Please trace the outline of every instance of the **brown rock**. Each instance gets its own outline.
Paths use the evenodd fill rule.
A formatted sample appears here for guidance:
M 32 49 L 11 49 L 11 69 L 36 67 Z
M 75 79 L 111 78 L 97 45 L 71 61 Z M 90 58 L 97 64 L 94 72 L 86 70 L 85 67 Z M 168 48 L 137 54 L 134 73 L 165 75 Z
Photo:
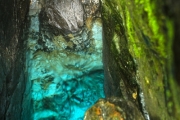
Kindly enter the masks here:
M 118 98 L 110 98 L 108 99 L 101 99 L 93 106 L 88 110 L 87 111 L 85 115 L 84 120 L 144 120 L 144 119 L 141 113 L 130 101 L 126 101 Z

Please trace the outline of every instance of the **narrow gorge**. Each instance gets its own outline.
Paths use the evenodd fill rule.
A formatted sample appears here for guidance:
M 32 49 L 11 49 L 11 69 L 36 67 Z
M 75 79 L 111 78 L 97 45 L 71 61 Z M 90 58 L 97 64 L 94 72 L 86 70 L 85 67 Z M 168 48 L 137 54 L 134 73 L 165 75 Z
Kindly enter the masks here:
M 0 3 L 0 120 L 180 120 L 180 98 L 178 94 L 180 91 L 180 66 L 179 61 L 180 47 L 180 23 L 180 7 L 179 9 L 180 2 L 177 0 L 133 0 L 37 0 L 1 0 Z

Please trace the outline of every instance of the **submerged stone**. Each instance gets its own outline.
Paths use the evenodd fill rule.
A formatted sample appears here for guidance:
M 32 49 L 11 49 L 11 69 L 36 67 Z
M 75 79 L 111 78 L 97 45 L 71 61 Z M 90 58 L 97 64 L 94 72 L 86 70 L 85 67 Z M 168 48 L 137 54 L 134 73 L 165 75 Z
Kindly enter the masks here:
M 142 113 L 129 101 L 124 100 L 119 98 L 112 97 L 112 98 L 105 99 L 101 99 L 96 102 L 92 107 L 87 110 L 85 116 L 84 115 L 84 120 L 146 120 L 143 117 Z
M 85 19 L 86 12 L 82 8 L 85 3 L 78 0 L 73 1 L 69 0 L 66 1 L 62 0 L 60 1 L 53 0 L 42 3 L 42 8 L 40 12 L 35 15 L 30 16 L 31 20 L 31 25 L 29 29 L 29 33 L 27 43 L 28 50 L 27 59 L 27 63 L 28 79 L 32 84 L 32 89 L 31 93 L 32 97 L 34 114 L 33 119 L 36 120 L 46 119 L 65 120 L 72 120 L 83 119 L 84 114 L 87 109 L 96 101 L 100 98 L 104 98 L 103 87 L 104 75 L 102 59 L 102 28 L 101 17 L 93 18 L 95 15 L 95 13 L 88 17 L 88 19 Z M 85 4 L 90 6 L 91 1 Z M 95 4 L 100 4 L 98 3 L 92 3 Z

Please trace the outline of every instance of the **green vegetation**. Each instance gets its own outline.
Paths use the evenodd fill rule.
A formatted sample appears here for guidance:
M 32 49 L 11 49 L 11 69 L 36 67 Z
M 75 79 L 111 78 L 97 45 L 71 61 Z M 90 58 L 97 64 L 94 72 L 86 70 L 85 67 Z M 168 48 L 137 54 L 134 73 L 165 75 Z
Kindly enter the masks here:
M 175 81 L 172 71 L 173 59 L 172 46 L 174 34 L 174 29 L 173 20 L 169 18 L 163 13 L 162 9 L 162 5 L 159 1 L 151 0 L 137 0 L 133 1 L 129 0 L 113 0 L 115 1 L 107 0 L 102 0 L 102 12 L 104 31 L 105 44 L 105 48 L 109 48 L 109 56 L 113 57 L 108 61 L 115 61 L 121 65 L 116 65 L 118 70 L 120 70 L 120 74 L 124 74 L 121 70 L 126 65 L 124 61 L 126 61 L 124 54 L 122 56 L 122 51 L 126 50 L 131 54 L 125 54 L 132 56 L 133 60 L 134 60 L 137 67 L 134 70 L 136 74 L 136 81 L 144 93 L 144 97 L 146 106 L 145 108 L 148 112 L 151 119 L 180 119 L 175 116 L 180 116 L 180 107 L 179 103 L 180 99 L 177 94 L 179 90 L 178 86 Z M 126 69 L 127 72 L 132 67 Z M 120 81 L 115 79 L 114 79 L 114 81 Z M 112 71 L 110 67 L 110 73 Z M 112 78 L 118 78 L 112 76 Z

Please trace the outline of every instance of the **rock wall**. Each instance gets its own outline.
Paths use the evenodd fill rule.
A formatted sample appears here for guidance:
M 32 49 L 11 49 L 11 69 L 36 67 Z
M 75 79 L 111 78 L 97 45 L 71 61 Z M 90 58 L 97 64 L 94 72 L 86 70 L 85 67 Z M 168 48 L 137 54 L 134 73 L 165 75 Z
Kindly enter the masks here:
M 103 20 L 104 42 L 103 50 L 105 71 L 105 85 L 104 83 L 106 97 L 110 97 L 114 96 L 122 98 L 129 100 L 143 113 L 146 120 L 153 119 L 153 120 L 168 119 L 178 119 L 179 113 L 179 103 L 180 99 L 177 94 L 179 92 L 178 79 L 179 78 L 175 78 L 173 70 L 174 66 L 178 63 L 173 63 L 173 56 L 172 47 L 177 50 L 174 54 L 175 54 L 175 61 L 177 61 L 177 56 L 178 51 L 177 47 L 179 45 L 177 41 L 179 37 L 173 38 L 176 36 L 180 36 L 177 33 L 179 25 L 175 19 L 179 19 L 179 15 L 176 14 L 179 9 L 180 8 L 176 8 L 171 11 L 172 3 L 167 1 L 166 2 L 162 1 L 146 0 L 145 1 L 139 0 L 132 1 L 128 0 L 122 0 L 120 1 L 116 0 L 112 1 L 108 0 L 102 0 L 102 16 Z M 175 66 L 177 75 L 179 73 L 178 68 L 180 67 Z M 173 40 L 175 44 L 173 46 Z M 176 2 L 177 4 L 180 2 Z
M 104 38 L 103 49 L 105 78 L 104 87 L 106 99 L 101 99 L 91 108 L 90 108 L 83 119 L 141 119 L 166 120 L 175 119 L 179 120 L 180 112 L 180 99 L 179 95 L 180 90 L 179 83 L 180 67 L 179 62 L 180 46 L 179 48 L 180 28 L 179 22 L 180 2 L 177 0 L 157 0 L 137 0 L 133 1 L 129 0 L 101 0 L 102 10 L 98 9 L 100 5 L 99 0 L 78 0 L 70 1 L 61 0 L 58 2 L 55 0 L 24 0 L 1 0 L 0 3 L 0 98 L 0 119 L 14 120 L 49 119 L 61 119 L 64 113 L 69 116 L 73 109 L 69 107 L 72 103 L 80 113 L 83 113 L 80 108 L 85 105 L 87 110 L 88 105 L 92 105 L 98 98 L 104 96 L 102 92 L 103 70 L 101 59 L 102 42 L 100 33 L 102 24 L 100 19 L 102 11 Z M 74 118 L 83 117 L 73 112 Z M 85 85 L 88 89 L 80 88 Z M 24 34 L 24 27 L 28 33 Z M 91 99 L 87 105 L 85 101 Z M 61 115 L 58 111 L 64 111 Z M 40 91 L 45 91 L 42 95 Z M 62 4 L 67 6 L 63 8 Z M 27 22 L 27 17 L 28 15 L 29 21 Z M 25 45 L 22 43 L 26 40 Z M 75 73 L 70 72 L 72 69 Z M 31 10 L 28 12 L 29 6 Z M 66 119 L 66 115 L 62 119 Z
M 25 24 L 29 6 L 29 0 L 24 1 L 22 0 L 1 0 L 0 3 L 0 56 L 0 119 L 3 120 L 7 119 L 8 120 L 16 120 L 14 119 L 20 120 L 22 116 L 21 115 L 24 110 L 24 112 L 28 110 L 27 106 L 26 108 L 27 103 L 25 103 L 25 105 L 26 109 L 23 109 L 22 104 L 23 104 L 23 100 L 24 92 L 26 86 L 26 82 L 24 70 L 24 48 L 22 36 L 23 34 L 23 29 L 25 28 L 26 24 Z M 30 116 L 26 113 L 26 117 Z

